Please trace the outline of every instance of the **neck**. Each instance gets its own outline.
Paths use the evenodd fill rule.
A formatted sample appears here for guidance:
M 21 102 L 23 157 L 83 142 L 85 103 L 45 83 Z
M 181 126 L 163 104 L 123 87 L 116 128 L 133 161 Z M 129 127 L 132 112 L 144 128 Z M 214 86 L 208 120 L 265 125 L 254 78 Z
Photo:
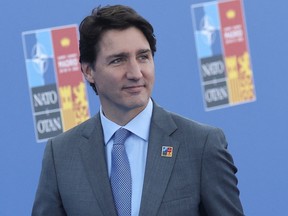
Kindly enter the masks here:
M 117 124 L 121 126 L 123 126 L 127 124 L 129 122 L 141 112 L 144 110 L 147 105 L 146 103 L 146 106 L 144 106 L 136 108 L 129 110 L 118 110 L 120 109 L 115 110 L 105 109 L 102 105 L 102 110 L 105 117 Z

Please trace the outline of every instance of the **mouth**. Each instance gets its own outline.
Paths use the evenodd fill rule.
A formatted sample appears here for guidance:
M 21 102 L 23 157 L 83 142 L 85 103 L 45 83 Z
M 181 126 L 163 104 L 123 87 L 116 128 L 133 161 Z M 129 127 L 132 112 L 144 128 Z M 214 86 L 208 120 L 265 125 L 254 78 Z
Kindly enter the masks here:
M 127 86 L 123 87 L 123 90 L 127 92 L 135 94 L 136 93 L 140 93 L 145 87 L 145 85 L 135 85 L 131 86 Z

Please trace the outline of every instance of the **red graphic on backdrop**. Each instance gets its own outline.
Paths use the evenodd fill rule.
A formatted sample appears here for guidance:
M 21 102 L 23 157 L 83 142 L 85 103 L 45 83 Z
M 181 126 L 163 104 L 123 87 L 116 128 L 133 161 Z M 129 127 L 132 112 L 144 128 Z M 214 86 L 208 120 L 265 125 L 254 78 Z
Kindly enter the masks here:
M 64 128 L 66 130 L 84 121 L 89 118 L 89 111 L 88 102 L 86 98 L 86 91 L 84 82 L 79 63 L 78 62 L 79 51 L 78 50 L 78 42 L 77 33 L 74 26 L 70 28 L 62 29 L 56 29 L 52 31 L 52 34 L 56 67 L 60 99 Z

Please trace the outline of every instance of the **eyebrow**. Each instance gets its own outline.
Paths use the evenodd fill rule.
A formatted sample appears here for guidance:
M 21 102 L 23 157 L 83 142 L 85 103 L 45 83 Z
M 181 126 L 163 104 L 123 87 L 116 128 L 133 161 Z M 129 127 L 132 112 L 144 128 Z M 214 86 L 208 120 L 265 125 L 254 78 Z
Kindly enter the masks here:
M 127 52 L 122 52 L 114 54 L 113 54 L 106 57 L 107 62 L 108 61 L 115 58 L 128 57 L 129 55 L 129 53 Z M 152 53 L 150 49 L 141 49 L 137 51 L 137 55 L 142 54 L 149 53 L 153 54 Z
M 151 53 L 152 53 L 150 49 L 141 49 L 136 53 L 138 54 Z

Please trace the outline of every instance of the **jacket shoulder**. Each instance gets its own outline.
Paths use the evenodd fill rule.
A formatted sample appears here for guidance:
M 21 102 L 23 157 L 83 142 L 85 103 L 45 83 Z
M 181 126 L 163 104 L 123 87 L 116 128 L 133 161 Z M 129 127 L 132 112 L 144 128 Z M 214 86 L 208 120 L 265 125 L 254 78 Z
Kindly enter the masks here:
M 101 127 L 101 123 L 97 121 L 99 121 L 99 120 L 98 116 L 95 116 L 78 125 L 56 136 L 47 141 L 53 143 L 53 146 L 58 145 L 62 145 L 75 143 L 80 139 L 89 139 L 89 138 L 94 131 L 95 131 L 97 127 Z

